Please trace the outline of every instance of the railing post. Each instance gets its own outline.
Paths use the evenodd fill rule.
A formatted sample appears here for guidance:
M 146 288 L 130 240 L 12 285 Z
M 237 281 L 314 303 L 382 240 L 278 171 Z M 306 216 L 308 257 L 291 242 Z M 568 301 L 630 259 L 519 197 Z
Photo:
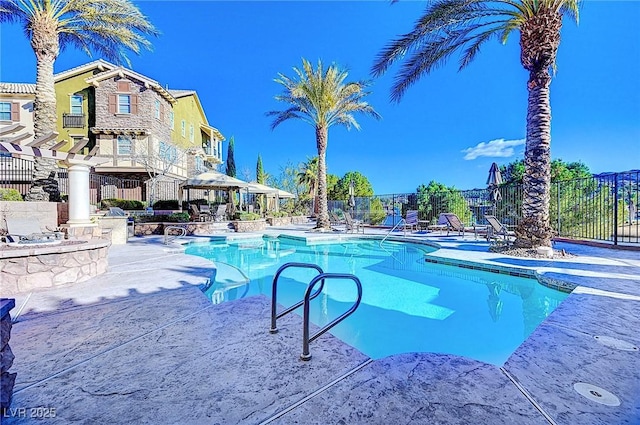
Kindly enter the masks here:
M 614 173 L 614 221 L 613 219 L 614 225 L 614 245 L 618 245 L 618 173 Z
M 558 236 L 561 236 L 561 217 L 560 213 L 561 209 L 560 204 L 561 199 L 560 192 L 560 182 L 556 182 L 557 202 L 556 208 L 557 220 L 557 228 Z

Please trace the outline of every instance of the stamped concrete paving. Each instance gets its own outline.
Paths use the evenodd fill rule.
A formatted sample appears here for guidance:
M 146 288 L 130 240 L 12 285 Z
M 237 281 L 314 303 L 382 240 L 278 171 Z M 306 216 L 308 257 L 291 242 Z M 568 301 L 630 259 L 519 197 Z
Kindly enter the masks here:
M 431 423 L 526 424 L 640 424 L 640 356 L 638 351 L 620 351 L 598 343 L 594 335 L 607 335 L 640 345 L 640 254 L 567 246 L 581 256 L 563 261 L 516 259 L 487 253 L 487 244 L 470 238 L 430 237 L 443 247 L 432 255 L 480 263 L 528 268 L 581 285 L 521 346 L 502 368 L 459 357 L 424 353 L 406 354 L 373 361 L 327 334 L 312 344 L 312 361 L 300 362 L 300 317 L 288 316 L 279 321 L 280 334 L 268 334 L 269 308 L 267 298 L 255 297 L 212 306 L 197 287 L 216 274 L 215 266 L 202 258 L 185 256 L 158 243 L 157 239 L 134 239 L 126 246 L 110 248 L 110 272 L 82 284 L 20 296 L 15 303 L 24 307 L 13 330 L 11 344 L 17 358 L 11 371 L 19 373 L 12 407 L 55 407 L 57 417 L 48 421 L 25 417 L 4 417 L 2 423 L 123 423 L 212 424 L 255 423 L 346 424 Z M 572 390 L 575 382 L 593 383 L 615 393 L 622 403 L 617 408 L 589 401 Z

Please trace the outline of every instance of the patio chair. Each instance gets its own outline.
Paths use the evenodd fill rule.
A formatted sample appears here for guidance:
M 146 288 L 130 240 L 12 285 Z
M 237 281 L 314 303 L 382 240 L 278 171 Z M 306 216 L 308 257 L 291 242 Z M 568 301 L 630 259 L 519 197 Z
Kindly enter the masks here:
M 457 215 L 453 213 L 443 213 L 443 215 L 447 221 L 447 236 L 451 230 L 456 231 L 464 237 L 465 232 L 473 232 L 477 240 L 477 230 L 476 226 L 465 226 L 461 221 Z
M 9 218 L 5 218 L 7 229 L 7 235 L 4 236 L 7 242 L 7 243 L 26 244 L 40 244 L 61 242 L 62 237 L 62 233 L 58 232 L 42 232 L 38 219 Z
M 406 234 L 407 228 L 411 229 L 412 232 L 415 227 L 416 232 L 418 229 L 418 211 L 416 210 L 407 210 L 403 228 L 404 234 Z
M 508 230 L 507 226 L 501 223 L 495 216 L 491 215 L 485 215 L 485 218 L 490 225 L 487 232 L 487 239 L 495 238 L 498 236 L 503 236 L 503 239 L 506 241 L 509 236 L 516 236 L 514 232 Z
M 202 211 L 198 208 L 197 204 L 190 204 L 190 209 L 192 214 L 192 219 L 196 221 L 206 221 L 211 218 L 211 216 L 210 212 L 206 212 Z
M 330 224 L 332 225 L 336 225 L 345 224 L 345 220 L 341 219 L 335 212 L 330 211 L 328 214 L 329 214 Z
M 362 223 L 358 220 L 354 220 L 349 213 L 345 211 L 344 214 L 345 223 L 346 229 L 347 232 L 351 232 L 355 231 L 357 233 L 361 230 L 364 235 L 364 227 Z
M 226 219 L 227 205 L 225 204 L 221 204 L 219 205 L 218 205 L 214 214 L 213 215 L 214 221 L 222 221 Z

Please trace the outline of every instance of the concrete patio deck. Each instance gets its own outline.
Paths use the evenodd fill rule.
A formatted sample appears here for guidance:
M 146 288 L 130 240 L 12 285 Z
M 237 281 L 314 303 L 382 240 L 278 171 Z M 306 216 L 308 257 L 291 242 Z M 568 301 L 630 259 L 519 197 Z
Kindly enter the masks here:
M 108 272 L 81 284 L 17 296 L 11 343 L 16 358 L 11 371 L 18 373 L 11 409 L 1 423 L 248 424 L 640 424 L 640 258 L 640 252 L 612 250 L 564 243 L 554 246 L 578 256 L 556 260 L 525 259 L 490 253 L 486 241 L 436 234 L 413 234 L 407 239 L 427 239 L 442 246 L 429 257 L 442 262 L 469 261 L 491 267 L 505 267 L 534 270 L 548 277 L 573 283 L 579 287 L 537 328 L 501 368 L 462 357 L 429 353 L 410 353 L 373 360 L 327 333 L 312 345 L 312 361 L 299 361 L 301 318 L 291 314 L 279 320 L 279 334 L 269 334 L 269 300 L 261 295 L 213 306 L 197 287 L 216 274 L 215 266 L 203 258 L 184 255 L 180 247 L 162 245 L 160 237 L 132 238 L 128 244 L 110 247 Z M 621 403 L 616 407 L 587 399 L 574 390 L 574 383 L 592 384 L 614 394 Z M 326 237 L 308 232 L 303 225 L 270 230 L 268 233 Z M 604 344 L 610 337 L 630 343 L 627 351 Z M 596 391 L 593 398 L 608 402 L 607 394 Z

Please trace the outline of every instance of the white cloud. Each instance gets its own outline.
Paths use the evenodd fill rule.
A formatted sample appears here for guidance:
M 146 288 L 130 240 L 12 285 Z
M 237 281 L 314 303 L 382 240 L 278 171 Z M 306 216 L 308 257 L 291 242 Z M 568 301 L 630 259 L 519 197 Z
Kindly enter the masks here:
M 463 156 L 465 160 L 472 160 L 482 156 L 489 157 L 510 157 L 514 155 L 514 146 L 525 145 L 525 139 L 514 140 L 497 139 L 487 142 L 480 142 L 477 146 L 461 150 L 467 155 Z

